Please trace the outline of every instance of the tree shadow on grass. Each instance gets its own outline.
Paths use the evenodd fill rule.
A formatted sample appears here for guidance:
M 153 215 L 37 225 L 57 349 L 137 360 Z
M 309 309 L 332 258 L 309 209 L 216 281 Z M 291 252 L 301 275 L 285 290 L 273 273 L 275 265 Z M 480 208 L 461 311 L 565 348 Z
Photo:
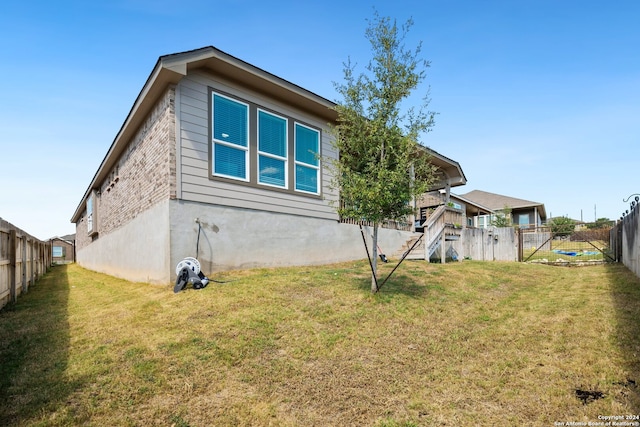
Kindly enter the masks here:
M 627 373 L 626 378 L 619 378 L 615 385 L 620 387 L 620 394 L 628 400 L 635 414 L 640 413 L 640 279 L 621 264 L 610 264 L 607 268 L 609 279 L 612 299 L 614 304 L 616 320 L 616 341 L 624 360 L 624 368 Z
M 379 290 L 377 294 L 381 296 L 402 295 L 414 298 L 421 298 L 428 294 L 430 288 L 424 284 L 419 282 L 413 277 L 405 273 L 401 273 L 397 271 L 383 284 L 383 282 L 390 272 L 386 271 L 378 274 L 378 282 Z M 371 275 L 366 278 L 360 279 L 357 281 L 359 289 L 371 291 Z
M 32 287 L 27 294 L 22 295 L 15 304 L 6 306 L 0 313 L 0 399 L 3 403 L 0 407 L 0 425 L 11 425 L 24 424 L 41 414 L 48 408 L 63 404 L 74 386 L 65 381 L 64 375 L 68 362 L 70 335 L 67 310 L 69 295 L 69 283 L 66 265 L 55 266 Z

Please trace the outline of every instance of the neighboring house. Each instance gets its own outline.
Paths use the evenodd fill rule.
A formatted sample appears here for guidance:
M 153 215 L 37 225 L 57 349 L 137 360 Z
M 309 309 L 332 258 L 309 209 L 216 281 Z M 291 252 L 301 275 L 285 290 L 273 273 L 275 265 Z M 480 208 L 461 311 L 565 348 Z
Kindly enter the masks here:
M 160 57 L 89 185 L 71 219 L 76 225 L 76 255 L 79 265 L 134 281 L 165 283 L 175 280 L 175 265 L 186 256 L 198 257 L 205 275 L 219 270 L 250 267 L 319 264 L 364 258 L 365 254 L 359 225 L 342 222 L 335 210 L 340 195 L 330 185 L 331 171 L 325 167 L 324 159 L 338 157 L 331 140 L 330 126 L 336 119 L 333 103 L 307 90 L 212 47 L 204 48 Z M 437 188 L 449 189 L 467 182 L 458 163 L 429 149 L 441 175 Z M 388 253 L 400 248 L 414 235 L 409 222 L 380 230 L 380 245 Z
M 478 190 L 474 190 L 470 192 L 462 195 L 460 197 L 491 209 L 494 213 L 478 214 L 474 219 L 473 227 L 485 228 L 491 225 L 492 215 L 501 214 L 505 207 L 511 209 L 511 221 L 513 225 L 522 228 L 536 228 L 541 226 L 546 220 L 546 212 L 544 204 L 497 194 Z
M 52 254 L 52 262 L 58 264 L 67 263 L 71 263 L 75 262 L 75 235 L 67 235 L 60 237 L 54 237 L 48 240 L 51 246 Z

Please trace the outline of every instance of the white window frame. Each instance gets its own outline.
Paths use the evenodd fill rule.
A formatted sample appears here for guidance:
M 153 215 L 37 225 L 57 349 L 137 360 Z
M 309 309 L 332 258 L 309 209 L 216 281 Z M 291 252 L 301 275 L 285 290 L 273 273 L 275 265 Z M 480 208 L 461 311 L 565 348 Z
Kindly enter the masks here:
M 211 94 L 211 145 L 212 143 L 211 152 L 211 173 L 215 176 L 246 182 L 250 182 L 250 164 L 249 160 L 250 144 L 250 138 L 249 134 L 250 130 L 250 104 L 214 91 L 212 91 Z M 245 106 L 246 108 L 246 126 L 247 126 L 245 134 L 247 139 L 245 147 L 219 139 L 216 139 L 215 124 L 215 97 L 217 96 Z M 243 178 L 216 172 L 215 153 L 215 144 L 222 145 L 231 148 L 244 151 L 245 159 L 245 177 Z
M 90 195 L 87 199 L 86 205 L 87 217 L 87 232 L 88 234 L 92 234 L 93 230 L 93 216 L 94 202 L 93 195 Z
M 480 228 L 489 228 L 487 227 L 491 224 L 492 216 L 493 215 L 488 214 L 486 215 L 478 215 L 477 218 L 477 227 Z
M 294 157 L 294 178 L 293 189 L 297 192 L 309 194 L 318 195 L 321 193 L 321 177 L 320 173 L 321 167 L 321 159 L 318 159 L 318 165 L 312 165 L 304 162 L 298 161 L 295 154 L 297 146 L 297 136 L 295 132 L 295 126 L 298 125 L 314 132 L 318 135 L 318 150 L 317 155 L 320 155 L 321 151 L 322 139 L 321 141 L 322 133 L 318 129 L 311 127 L 297 121 L 294 121 L 294 145 L 293 149 Z M 295 168 L 298 165 L 302 165 L 301 166 L 316 170 L 316 177 L 317 187 L 315 192 L 312 192 L 300 189 L 297 188 L 297 183 L 296 179 Z
M 256 115 L 256 164 L 257 174 L 256 181 L 259 185 L 283 189 L 289 189 L 289 162 L 288 158 L 289 150 L 289 122 L 288 118 L 283 116 L 261 108 L 257 108 Z M 285 121 L 285 157 L 278 156 L 271 153 L 260 151 L 260 111 L 271 116 L 276 117 Z M 284 185 L 282 186 L 259 181 L 261 177 L 260 170 L 260 157 L 262 156 L 284 161 Z

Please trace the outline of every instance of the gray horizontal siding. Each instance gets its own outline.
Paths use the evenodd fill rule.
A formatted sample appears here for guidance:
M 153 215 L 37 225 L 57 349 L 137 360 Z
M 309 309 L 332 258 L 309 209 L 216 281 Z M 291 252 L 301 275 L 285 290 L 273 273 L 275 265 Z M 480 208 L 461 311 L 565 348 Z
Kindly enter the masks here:
M 247 91 L 228 82 L 222 81 L 205 74 L 190 74 L 181 81 L 178 93 L 179 131 L 178 158 L 180 162 L 178 182 L 182 199 L 191 201 L 243 208 L 329 219 L 338 219 L 334 209 L 327 200 L 335 200 L 336 196 L 329 188 L 330 177 L 324 167 L 322 171 L 322 198 L 275 191 L 211 179 L 209 177 L 208 105 L 209 87 L 255 103 L 262 107 L 281 113 L 305 123 L 322 129 L 322 151 L 324 156 L 337 156 L 332 146 L 326 123 L 295 108 L 261 96 L 255 92 Z

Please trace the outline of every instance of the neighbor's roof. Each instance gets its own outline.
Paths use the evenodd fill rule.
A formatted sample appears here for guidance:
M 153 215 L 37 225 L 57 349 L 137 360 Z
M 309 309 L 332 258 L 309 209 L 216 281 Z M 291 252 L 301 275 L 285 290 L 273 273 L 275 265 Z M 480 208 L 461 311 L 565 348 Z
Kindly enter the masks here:
M 537 208 L 541 218 L 546 220 L 546 211 L 543 203 L 536 202 L 497 194 L 479 190 L 474 190 L 461 196 L 465 198 L 495 210 L 499 210 L 504 209 L 505 206 L 512 209 L 533 208 Z
M 469 199 L 463 196 L 452 193 L 451 192 L 450 197 L 453 198 L 457 199 L 463 202 L 468 206 L 470 205 L 474 207 L 480 211 L 485 211 L 488 213 L 493 213 L 494 209 L 491 208 L 475 201 Z
M 58 236 L 48 239 L 49 242 L 52 242 L 56 240 L 58 241 L 62 241 L 72 246 L 75 239 L 75 235 L 68 235 L 66 236 L 58 237 Z M 73 238 L 71 239 L 67 238 L 71 236 L 73 236 Z

